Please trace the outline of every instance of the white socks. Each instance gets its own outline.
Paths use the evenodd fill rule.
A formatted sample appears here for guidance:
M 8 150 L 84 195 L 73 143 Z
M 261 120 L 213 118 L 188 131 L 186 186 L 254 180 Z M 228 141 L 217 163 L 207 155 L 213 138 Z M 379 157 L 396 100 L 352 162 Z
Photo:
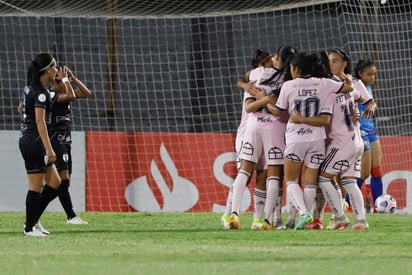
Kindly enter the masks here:
M 240 211 L 240 206 L 242 197 L 248 181 L 250 177 L 250 175 L 247 171 L 240 169 L 242 170 L 239 170 L 234 182 L 232 186 L 233 190 L 232 205 L 231 213 L 236 212 L 238 215 Z

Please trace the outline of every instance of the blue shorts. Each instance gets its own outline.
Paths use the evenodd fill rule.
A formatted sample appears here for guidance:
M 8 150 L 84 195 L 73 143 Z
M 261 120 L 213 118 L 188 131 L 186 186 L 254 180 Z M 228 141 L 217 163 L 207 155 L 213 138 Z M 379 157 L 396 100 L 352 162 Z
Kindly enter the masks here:
M 361 135 L 364 142 L 364 152 L 371 150 L 371 144 L 379 139 L 378 136 L 376 129 L 375 129 L 371 131 L 366 131 L 361 129 Z

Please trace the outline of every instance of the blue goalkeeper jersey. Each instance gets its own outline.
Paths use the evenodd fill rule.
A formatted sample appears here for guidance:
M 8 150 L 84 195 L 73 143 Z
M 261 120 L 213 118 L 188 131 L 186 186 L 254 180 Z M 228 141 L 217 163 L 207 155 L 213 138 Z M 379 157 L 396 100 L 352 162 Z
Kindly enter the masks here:
M 360 121 L 359 119 L 360 125 L 360 129 L 365 131 L 367 132 L 371 132 L 375 131 L 375 127 L 374 120 L 373 118 L 367 118 L 363 117 L 364 112 L 366 108 L 366 106 L 360 103 L 358 103 L 358 105 L 360 113 Z M 369 85 L 365 88 L 367 88 L 368 92 L 373 99 L 373 94 L 372 90 L 371 85 Z

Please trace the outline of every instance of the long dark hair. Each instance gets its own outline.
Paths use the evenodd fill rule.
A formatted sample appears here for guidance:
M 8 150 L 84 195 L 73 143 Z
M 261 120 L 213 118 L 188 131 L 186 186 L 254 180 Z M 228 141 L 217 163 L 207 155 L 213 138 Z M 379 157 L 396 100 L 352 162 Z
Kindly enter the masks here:
M 375 64 L 372 60 L 359 60 L 354 69 L 354 76 L 359 79 L 361 79 L 360 77 L 360 73 L 365 70 L 365 69 L 376 65 Z
M 44 74 L 46 70 L 55 64 L 55 62 L 54 57 L 47 53 L 42 53 L 36 56 L 36 57 L 31 63 L 28 69 L 27 74 L 27 85 L 39 85 L 40 83 L 40 77 Z
M 320 57 L 321 63 L 321 68 L 319 69 L 321 77 L 329 78 L 333 77 L 333 75 L 331 71 L 328 55 L 328 52 L 325 50 L 320 50 L 318 53 Z
M 315 77 L 321 78 L 322 77 L 328 77 L 324 64 L 323 65 L 321 54 L 317 52 L 300 52 L 295 55 L 294 56 L 291 61 L 290 64 L 300 69 L 300 73 L 302 76 Z
M 251 64 L 253 68 L 256 68 L 261 64 L 267 60 L 271 57 L 271 54 L 268 52 L 262 49 L 258 49 L 256 50 L 255 51 L 252 59 L 252 63 Z
M 287 46 L 282 46 L 278 48 L 275 54 L 279 55 L 280 59 L 284 66 L 280 69 L 275 72 L 271 77 L 259 84 L 266 85 L 271 85 L 269 84 L 276 82 L 284 73 L 284 80 L 290 80 L 292 79 L 289 68 L 290 66 L 290 61 L 293 56 L 299 51 L 296 47 L 289 45 L 285 45 Z
M 286 65 L 287 62 L 290 61 L 291 57 L 296 53 L 298 52 L 298 49 L 295 47 L 291 45 L 287 45 L 285 46 L 279 47 L 276 52 L 280 57 L 283 64 Z

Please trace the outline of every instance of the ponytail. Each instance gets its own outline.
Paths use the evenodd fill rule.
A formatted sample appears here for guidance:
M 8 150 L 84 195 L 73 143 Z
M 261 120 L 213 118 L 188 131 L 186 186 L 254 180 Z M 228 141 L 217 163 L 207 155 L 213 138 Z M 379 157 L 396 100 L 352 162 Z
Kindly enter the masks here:
M 354 72 L 354 76 L 359 79 L 361 79 L 360 77 L 360 73 L 362 73 L 365 69 L 376 65 L 374 63 L 372 60 L 359 60 L 355 67 Z
M 46 53 L 43 53 L 36 56 L 36 57 L 31 63 L 28 68 L 27 73 L 27 85 L 37 85 L 41 83 L 40 81 L 40 77 L 47 71 L 47 69 L 55 65 L 56 63 L 54 59 L 51 55 Z

